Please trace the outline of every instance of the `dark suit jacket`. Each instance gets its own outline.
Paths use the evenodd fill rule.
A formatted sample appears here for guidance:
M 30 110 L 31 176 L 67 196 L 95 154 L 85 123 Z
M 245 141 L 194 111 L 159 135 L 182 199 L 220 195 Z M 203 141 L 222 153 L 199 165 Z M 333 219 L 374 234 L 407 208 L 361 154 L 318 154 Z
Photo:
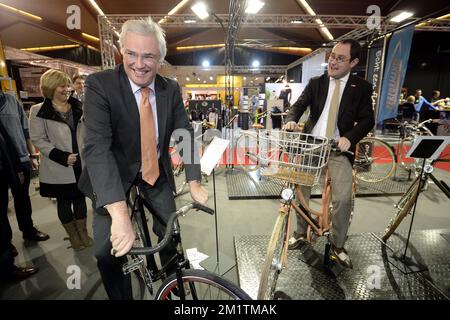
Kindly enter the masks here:
M 20 166 L 20 160 L 12 144 L 9 140 L 9 137 L 6 131 L 0 122 L 0 159 L 1 163 L 0 170 L 6 172 L 8 177 L 9 183 L 12 189 L 16 190 L 20 185 L 18 174 Z
M 356 76 L 350 75 L 343 93 L 340 104 L 337 123 L 339 131 L 341 137 L 346 137 L 351 143 L 350 151 L 355 151 L 356 144 L 372 130 L 374 126 L 374 117 L 371 98 L 373 89 L 370 83 Z M 308 107 L 310 108 L 310 114 L 304 128 L 304 133 L 311 133 L 318 120 L 324 108 L 328 92 L 329 84 L 329 76 L 325 74 L 318 77 L 312 78 L 297 101 L 293 104 L 286 119 L 286 122 L 293 121 L 297 122 Z M 349 157 L 350 161 L 353 162 L 353 158 Z
M 127 76 L 122 65 L 118 65 L 114 70 L 107 70 L 90 75 L 86 80 L 85 87 L 84 119 L 85 123 L 85 139 L 82 153 L 85 164 L 79 183 L 80 190 L 94 200 L 97 208 L 115 202 L 125 200 L 126 196 L 139 171 L 141 165 L 140 134 L 140 124 L 138 107 Z M 180 89 L 177 82 L 157 75 L 155 79 L 155 89 L 157 108 L 160 154 L 160 161 L 164 171 L 159 173 L 166 176 L 173 190 L 176 190 L 168 152 L 170 139 L 173 131 L 179 128 L 186 128 L 193 139 L 193 131 L 183 106 Z M 200 164 L 185 164 L 187 181 L 201 180 Z

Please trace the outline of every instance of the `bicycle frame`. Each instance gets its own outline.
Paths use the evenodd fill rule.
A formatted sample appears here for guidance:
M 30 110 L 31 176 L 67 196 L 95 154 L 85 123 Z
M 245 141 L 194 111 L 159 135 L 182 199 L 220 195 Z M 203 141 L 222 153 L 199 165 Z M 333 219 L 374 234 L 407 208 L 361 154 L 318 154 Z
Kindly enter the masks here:
M 386 242 L 392 234 L 393 234 L 407 214 L 409 214 L 418 197 L 423 190 L 423 188 L 426 184 L 429 178 L 431 178 L 438 188 L 450 199 L 450 189 L 445 185 L 435 178 L 432 173 L 433 169 L 433 164 L 438 161 L 448 162 L 448 159 L 437 159 L 428 164 L 422 163 L 425 169 L 418 175 L 416 177 L 405 193 L 402 196 L 395 206 L 397 210 L 396 214 L 394 216 L 389 223 L 382 238 L 383 242 Z
M 158 268 L 153 254 L 147 254 L 147 269 L 149 277 L 145 276 L 143 277 L 146 286 L 153 295 L 152 283 L 159 280 L 163 280 L 167 271 L 171 268 L 175 266 L 175 271 L 178 282 L 179 288 L 183 288 L 180 291 L 180 298 L 185 298 L 184 288 L 182 278 L 182 269 L 190 269 L 190 262 L 184 255 L 184 250 L 182 245 L 180 229 L 176 218 L 173 223 L 173 232 L 172 232 L 169 240 L 176 249 L 176 255 L 160 268 Z M 144 238 L 148 240 L 145 246 L 150 248 L 152 245 L 148 228 L 144 207 L 150 208 L 139 192 L 139 187 L 135 186 L 135 192 L 132 191 L 130 195 L 133 196 L 134 192 L 134 198 L 131 215 L 134 216 L 137 222 L 141 226 L 144 233 Z M 123 266 L 124 272 L 128 268 L 130 269 L 128 273 L 134 271 L 137 264 L 142 263 L 141 261 L 135 260 Z M 161 218 L 154 214 L 152 216 L 162 222 Z M 139 255 L 131 255 L 134 260 Z

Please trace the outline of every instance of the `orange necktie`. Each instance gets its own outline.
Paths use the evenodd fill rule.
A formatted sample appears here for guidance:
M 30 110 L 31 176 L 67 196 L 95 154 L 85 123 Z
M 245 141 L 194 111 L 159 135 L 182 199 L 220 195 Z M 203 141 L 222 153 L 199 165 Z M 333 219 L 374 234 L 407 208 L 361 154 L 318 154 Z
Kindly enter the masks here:
M 150 88 L 146 87 L 141 89 L 140 118 L 141 147 L 142 178 L 145 181 L 151 185 L 154 185 L 159 175 L 159 171 L 156 141 L 156 134 L 152 109 L 149 99 Z

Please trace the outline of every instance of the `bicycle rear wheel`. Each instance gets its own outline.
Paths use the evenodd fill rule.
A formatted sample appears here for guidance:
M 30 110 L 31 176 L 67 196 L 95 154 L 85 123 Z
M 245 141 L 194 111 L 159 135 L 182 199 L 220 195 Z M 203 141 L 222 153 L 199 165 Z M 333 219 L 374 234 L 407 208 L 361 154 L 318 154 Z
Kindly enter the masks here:
M 251 298 L 241 289 L 232 282 L 206 270 L 182 270 L 182 281 L 183 281 L 186 294 L 185 300 L 251 300 Z M 155 297 L 156 300 L 164 300 L 177 299 L 179 295 L 178 284 L 176 274 L 171 274 L 161 285 Z
M 258 168 L 258 142 L 256 134 L 255 135 L 244 133 L 237 139 L 236 146 L 236 156 L 239 167 L 242 169 L 249 172 L 254 171 Z
M 380 139 L 372 137 L 365 137 L 356 145 L 355 160 L 356 178 L 359 180 L 371 183 L 375 183 L 383 181 L 392 175 L 396 166 L 395 155 L 390 145 Z
M 277 219 L 275 223 L 269 243 L 264 263 L 262 268 L 257 299 L 262 300 L 266 299 L 270 300 L 273 298 L 276 287 L 278 277 L 283 267 L 282 264 L 282 257 L 286 244 L 288 216 L 289 217 L 288 213 L 281 211 L 280 210 Z
M 395 231 L 399 225 L 409 212 L 412 208 L 415 202 L 418 192 L 420 192 L 420 186 L 421 182 L 420 178 L 417 178 L 410 187 L 403 197 L 400 199 L 396 214 L 391 220 L 385 230 L 385 232 L 382 238 L 383 242 L 386 242 L 389 238 Z

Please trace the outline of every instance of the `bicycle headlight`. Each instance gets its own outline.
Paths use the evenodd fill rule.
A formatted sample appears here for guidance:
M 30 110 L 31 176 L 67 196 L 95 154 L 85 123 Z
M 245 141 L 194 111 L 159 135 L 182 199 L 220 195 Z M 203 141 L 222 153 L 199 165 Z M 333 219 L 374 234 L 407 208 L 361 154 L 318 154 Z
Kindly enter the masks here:
M 424 166 L 424 172 L 429 174 L 433 172 L 434 169 L 432 165 L 427 164 L 427 165 Z
M 292 199 L 294 195 L 294 191 L 292 189 L 286 188 L 287 189 L 283 189 L 281 193 L 281 196 L 283 200 L 288 201 Z

